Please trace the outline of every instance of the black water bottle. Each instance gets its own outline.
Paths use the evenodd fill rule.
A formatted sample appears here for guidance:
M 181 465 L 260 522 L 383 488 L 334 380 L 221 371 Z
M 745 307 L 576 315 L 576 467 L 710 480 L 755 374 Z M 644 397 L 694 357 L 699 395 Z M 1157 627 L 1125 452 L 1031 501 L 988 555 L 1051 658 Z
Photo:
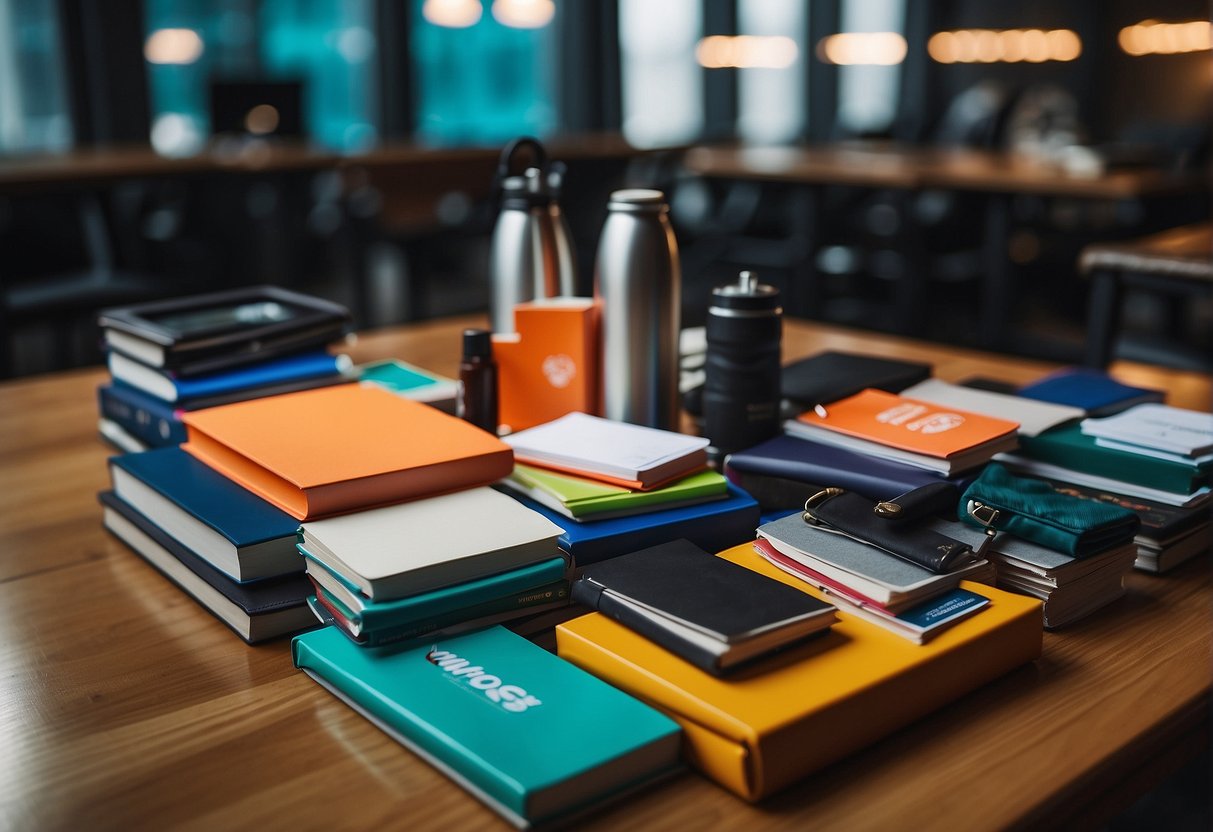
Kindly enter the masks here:
M 704 428 L 715 458 L 722 460 L 725 455 L 754 445 L 777 434 L 780 426 L 780 354 L 782 330 L 780 292 L 772 286 L 758 283 L 754 272 L 742 271 L 737 283 L 714 288 L 706 323 L 707 352 L 705 365 L 706 377 L 703 398 Z

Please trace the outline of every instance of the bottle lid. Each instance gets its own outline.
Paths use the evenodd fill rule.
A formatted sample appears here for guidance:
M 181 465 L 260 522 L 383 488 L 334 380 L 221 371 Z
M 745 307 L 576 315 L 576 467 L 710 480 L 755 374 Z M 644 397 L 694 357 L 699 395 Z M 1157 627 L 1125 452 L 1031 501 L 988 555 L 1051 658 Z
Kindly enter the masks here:
M 502 193 L 502 207 L 525 209 L 535 206 L 547 205 L 551 200 L 551 195 L 544 182 L 540 171 L 536 168 L 529 168 L 523 176 L 510 176 L 503 179 L 501 183 Z
M 629 211 L 646 211 L 659 212 L 668 209 L 664 192 L 654 189 L 623 189 L 612 192 L 609 199 L 608 210 Z
M 470 328 L 463 331 L 462 344 L 463 356 L 467 358 L 474 357 L 492 357 L 492 348 L 491 333 L 487 330 Z
M 775 287 L 758 282 L 756 273 L 749 271 L 741 271 L 737 282 L 714 288 L 712 295 L 712 308 L 726 310 L 746 310 L 777 314 L 782 311 L 780 307 L 780 292 Z

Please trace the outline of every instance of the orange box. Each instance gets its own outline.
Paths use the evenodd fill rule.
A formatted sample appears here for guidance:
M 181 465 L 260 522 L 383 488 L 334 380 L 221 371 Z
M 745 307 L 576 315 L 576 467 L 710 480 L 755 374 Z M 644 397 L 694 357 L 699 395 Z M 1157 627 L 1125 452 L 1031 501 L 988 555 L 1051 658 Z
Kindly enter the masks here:
M 515 305 L 515 333 L 493 335 L 493 348 L 499 376 L 499 423 L 510 431 L 517 431 L 547 422 L 574 411 L 597 415 L 600 411 L 600 348 L 597 306 L 592 299 L 567 297 L 541 300 Z

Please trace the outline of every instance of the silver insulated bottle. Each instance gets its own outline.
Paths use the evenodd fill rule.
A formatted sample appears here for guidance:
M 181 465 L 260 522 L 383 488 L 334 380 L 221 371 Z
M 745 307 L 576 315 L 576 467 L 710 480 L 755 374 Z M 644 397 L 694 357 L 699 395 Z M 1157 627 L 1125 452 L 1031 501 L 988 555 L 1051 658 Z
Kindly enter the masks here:
M 679 427 L 679 373 L 678 346 L 680 322 L 680 272 L 677 246 L 662 191 L 634 189 L 613 192 L 608 203 L 608 215 L 601 233 L 596 261 L 595 296 L 600 301 L 603 342 L 603 405 L 606 418 L 675 431 Z
M 501 209 L 492 235 L 490 261 L 491 300 L 490 305 L 491 329 L 498 333 L 514 333 L 514 306 L 519 303 L 559 294 L 558 255 L 549 205 L 550 200 L 542 172 L 539 168 L 528 168 L 523 176 L 509 176 L 501 182 L 502 196 Z

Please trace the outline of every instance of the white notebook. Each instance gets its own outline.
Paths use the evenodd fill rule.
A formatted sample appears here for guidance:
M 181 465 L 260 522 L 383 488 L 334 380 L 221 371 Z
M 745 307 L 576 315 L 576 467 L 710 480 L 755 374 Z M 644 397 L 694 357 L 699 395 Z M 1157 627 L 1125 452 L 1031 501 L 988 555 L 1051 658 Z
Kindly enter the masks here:
M 1052 427 L 1084 417 L 1086 412 L 1079 408 L 1040 401 L 1023 397 L 970 388 L 935 379 L 928 379 L 901 392 L 902 396 L 999 418 L 1019 422 L 1019 434 L 1032 437 Z
M 452 585 L 558 556 L 557 539 L 565 530 L 510 497 L 486 487 L 482 487 L 327 519 L 304 522 L 301 531 L 301 545 L 317 560 L 354 585 L 373 600 L 389 600 Z

